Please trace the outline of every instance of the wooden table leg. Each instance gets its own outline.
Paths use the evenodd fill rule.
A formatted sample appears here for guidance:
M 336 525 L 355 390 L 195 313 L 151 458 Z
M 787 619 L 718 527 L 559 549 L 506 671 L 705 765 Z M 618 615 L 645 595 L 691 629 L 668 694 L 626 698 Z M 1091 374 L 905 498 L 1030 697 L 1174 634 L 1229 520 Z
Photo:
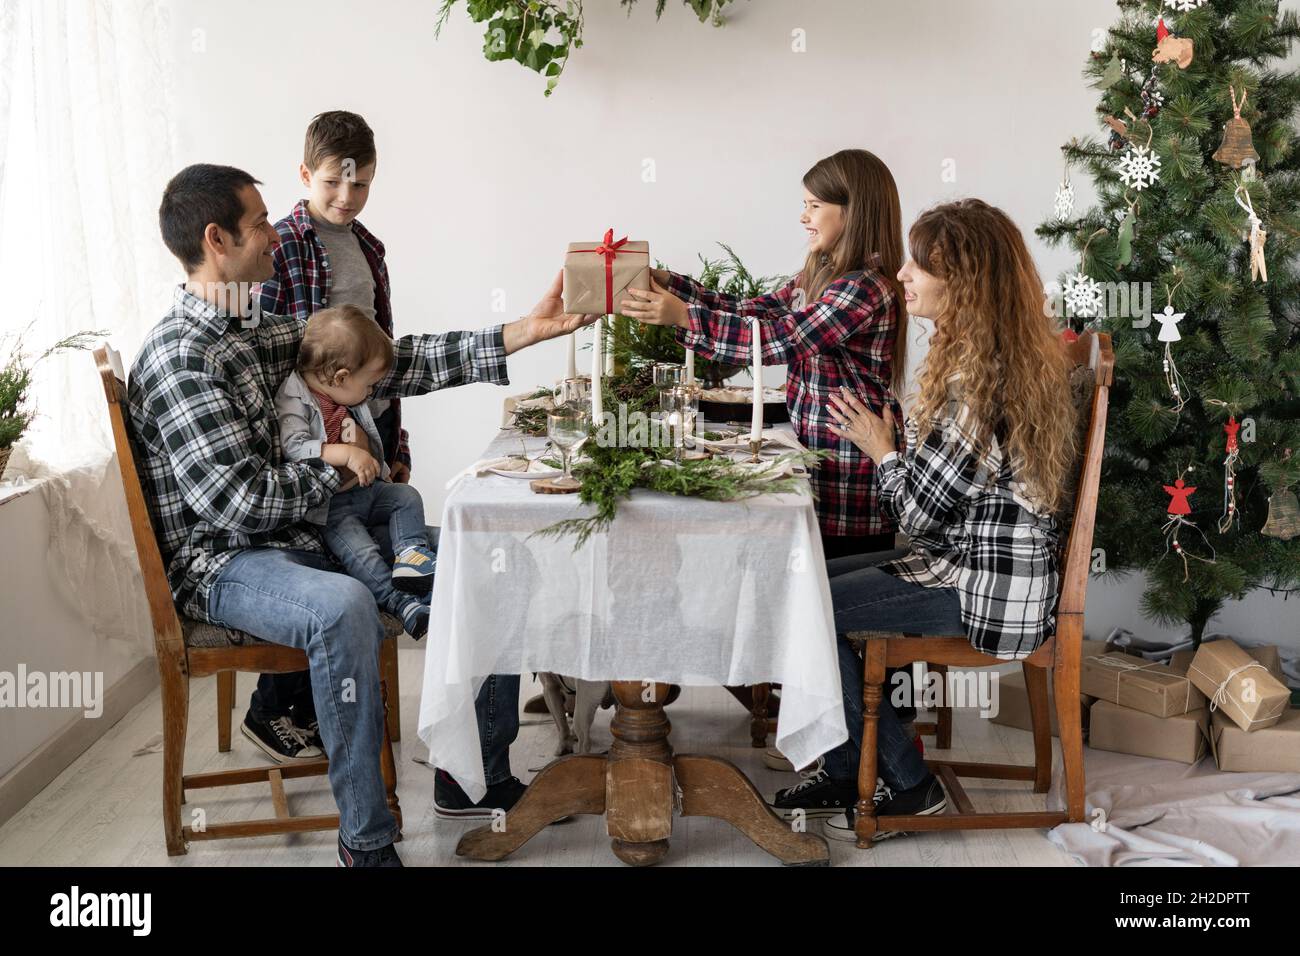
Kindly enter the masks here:
M 766 748 L 768 733 L 768 710 L 771 687 L 770 683 L 760 683 L 752 686 L 753 703 L 751 709 L 751 746 L 758 749 Z
M 614 681 L 612 687 L 618 706 L 610 728 L 614 739 L 608 757 L 606 811 L 606 823 L 614 855 L 629 865 L 644 866 L 660 862 L 668 850 L 674 804 L 672 754 L 668 741 L 670 725 L 662 707 L 670 685 L 662 683 L 630 681 Z

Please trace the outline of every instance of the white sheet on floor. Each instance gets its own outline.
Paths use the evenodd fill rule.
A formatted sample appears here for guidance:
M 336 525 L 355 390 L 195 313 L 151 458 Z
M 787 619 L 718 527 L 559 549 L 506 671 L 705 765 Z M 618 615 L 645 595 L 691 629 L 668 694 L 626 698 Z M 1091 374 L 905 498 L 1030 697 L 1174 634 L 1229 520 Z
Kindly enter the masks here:
M 1050 831 L 1049 839 L 1087 866 L 1215 866 L 1300 865 L 1300 773 L 1220 773 L 1208 755 L 1195 766 L 1085 748 L 1088 822 L 1063 824 Z M 1062 807 L 1063 786 L 1058 762 L 1049 805 Z

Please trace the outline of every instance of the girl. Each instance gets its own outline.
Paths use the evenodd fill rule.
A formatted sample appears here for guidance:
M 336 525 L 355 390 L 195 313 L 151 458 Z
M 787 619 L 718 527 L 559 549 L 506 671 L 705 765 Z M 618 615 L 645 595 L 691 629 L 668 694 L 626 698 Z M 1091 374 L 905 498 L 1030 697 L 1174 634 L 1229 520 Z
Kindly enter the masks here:
M 832 432 L 827 400 L 845 386 L 901 425 L 901 410 L 891 390 L 903 373 L 906 336 L 901 287 L 894 276 L 903 263 L 899 196 L 890 170 L 866 150 L 843 150 L 818 162 L 804 177 L 804 210 L 800 218 L 808 234 L 809 251 L 802 272 L 777 292 L 744 301 L 706 289 L 689 277 L 654 269 L 651 290 L 630 289 L 620 311 L 643 322 L 677 327 L 677 341 L 702 356 L 742 366 L 752 362 L 750 316 L 759 316 L 764 364 L 788 364 L 787 403 L 792 424 L 804 446 L 836 453 L 814 471 L 812 480 L 826 557 L 878 551 L 893 547 L 894 526 L 879 509 L 875 464 L 854 445 Z
M 854 841 L 852 816 L 862 731 L 863 663 L 844 635 L 865 630 L 933 635 L 965 634 L 977 650 L 1006 660 L 1027 657 L 1051 633 L 1058 584 L 1056 511 L 1064 505 L 1066 478 L 1076 465 L 1076 414 L 1068 383 L 1068 365 L 1054 321 L 1046 316 L 1042 283 L 1019 231 L 1003 212 L 972 198 L 938 207 L 923 215 L 909 233 L 911 260 L 900 273 L 910 314 L 934 319 L 935 328 L 906 432 L 906 453 L 896 451 L 894 424 L 847 391 L 830 401 L 831 431 L 852 441 L 877 466 L 882 506 L 910 538 L 907 552 L 829 561 L 849 741 L 827 754 L 822 768 L 805 776 L 803 783 L 777 794 L 774 805 L 788 814 L 797 807 L 837 815 L 826 821 L 826 835 Z M 942 787 L 926 767 L 891 706 L 879 708 L 877 814 L 939 814 L 947 804 Z

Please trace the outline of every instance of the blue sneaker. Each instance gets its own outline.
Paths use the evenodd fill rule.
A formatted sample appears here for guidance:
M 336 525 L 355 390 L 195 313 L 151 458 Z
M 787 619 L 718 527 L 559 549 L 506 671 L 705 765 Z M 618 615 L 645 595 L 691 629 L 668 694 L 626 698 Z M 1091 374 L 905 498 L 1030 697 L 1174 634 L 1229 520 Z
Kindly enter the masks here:
M 393 586 L 403 592 L 420 595 L 431 592 L 436 563 L 436 553 L 428 548 L 413 546 L 404 549 L 397 555 L 393 565 L 392 578 Z
M 418 641 L 427 634 L 430 618 L 430 605 L 426 600 L 415 599 L 406 603 L 399 613 L 405 630 L 412 638 Z

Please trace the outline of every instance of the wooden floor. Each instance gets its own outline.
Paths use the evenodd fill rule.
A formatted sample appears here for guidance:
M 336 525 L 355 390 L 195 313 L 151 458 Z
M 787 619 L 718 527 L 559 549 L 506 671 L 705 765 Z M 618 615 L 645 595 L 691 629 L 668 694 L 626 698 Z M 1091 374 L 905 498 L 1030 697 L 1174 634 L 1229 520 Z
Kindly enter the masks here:
M 335 832 L 194 843 L 185 857 L 166 856 L 161 824 L 161 717 L 158 691 L 153 692 L 0 830 L 0 865 L 188 866 L 205 865 L 334 865 L 336 840 Z M 477 823 L 441 821 L 433 815 L 433 771 L 417 761 L 427 755 L 415 732 L 423 668 L 423 650 L 404 637 L 401 653 L 403 741 L 396 746 L 400 797 L 405 819 L 404 840 L 397 846 L 406 865 L 547 866 L 622 866 L 611 853 L 601 817 L 582 817 L 548 828 L 503 864 L 466 863 L 453 854 L 459 836 Z M 920 834 L 889 840 L 866 852 L 851 844 L 829 841 L 834 866 L 1012 866 L 1073 865 L 1038 829 Z M 769 771 L 749 742 L 747 713 L 722 688 L 688 688 L 669 709 L 676 752 L 699 752 L 725 757 L 737 763 L 765 794 L 798 781 L 796 776 Z M 240 675 L 231 754 L 216 752 L 214 679 L 194 683 L 186 769 L 189 773 L 265 763 L 266 759 L 237 730 L 255 678 Z M 707 819 L 677 818 L 666 865 L 780 865 L 725 823 Z M 995 725 L 968 712 L 958 711 L 952 754 L 960 759 L 1030 762 L 1030 733 Z M 238 816 L 272 816 L 269 788 L 252 786 L 228 791 L 221 798 L 204 803 L 205 791 L 197 792 L 185 812 L 202 807 L 210 824 Z M 555 743 L 553 723 L 526 716 L 511 756 L 515 774 L 526 781 L 549 760 Z M 1028 783 L 968 780 L 968 790 L 977 807 L 995 810 L 1041 810 L 1043 797 L 1031 794 Z M 288 782 L 290 805 L 295 813 L 332 813 L 333 802 L 324 778 Z M 608 748 L 611 710 L 598 713 L 594 735 L 598 751 Z M 525 678 L 520 703 L 540 689 Z

